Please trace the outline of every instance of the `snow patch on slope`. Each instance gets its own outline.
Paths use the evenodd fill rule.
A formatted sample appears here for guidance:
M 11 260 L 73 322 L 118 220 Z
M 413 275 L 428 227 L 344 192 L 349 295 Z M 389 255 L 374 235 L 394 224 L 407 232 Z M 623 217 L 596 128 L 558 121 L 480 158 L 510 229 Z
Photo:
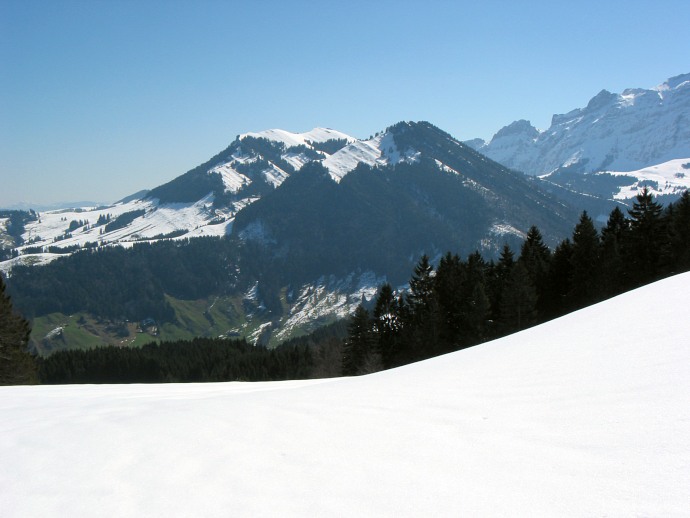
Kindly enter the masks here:
M 521 239 L 526 239 L 526 234 L 518 229 L 510 225 L 502 223 L 494 223 L 490 229 L 490 234 L 497 236 L 501 236 L 510 235 L 515 236 Z
M 349 144 L 324 160 L 323 164 L 328 170 L 332 178 L 338 182 L 348 173 L 356 168 L 359 163 L 363 163 L 371 166 L 375 165 L 381 156 L 381 151 L 379 147 L 379 137 L 371 140 L 363 141 L 358 140 Z
M 364 301 L 371 301 L 376 295 L 379 286 L 385 282 L 385 277 L 378 277 L 372 272 L 367 272 L 360 274 L 351 273 L 344 279 L 337 279 L 332 275 L 328 277 L 321 277 L 316 283 L 303 286 L 300 290 L 287 316 L 281 324 L 280 329 L 276 336 L 280 340 L 287 339 L 296 328 L 305 329 L 310 325 L 316 325 L 328 318 L 344 318 L 353 313 L 357 306 Z
M 225 188 L 225 192 L 238 193 L 242 188 L 251 183 L 251 179 L 245 175 L 236 171 L 232 166 L 232 162 L 229 162 L 215 167 L 209 170 L 207 174 L 220 174 Z
M 335 153 L 327 157 L 322 163 L 328 169 L 331 176 L 338 183 L 345 175 L 353 170 L 361 163 L 371 166 L 382 165 L 394 165 L 403 161 L 411 163 L 419 160 L 420 152 L 410 149 L 402 152 L 397 148 L 392 133 L 385 132 L 368 140 L 359 140 L 352 142 Z

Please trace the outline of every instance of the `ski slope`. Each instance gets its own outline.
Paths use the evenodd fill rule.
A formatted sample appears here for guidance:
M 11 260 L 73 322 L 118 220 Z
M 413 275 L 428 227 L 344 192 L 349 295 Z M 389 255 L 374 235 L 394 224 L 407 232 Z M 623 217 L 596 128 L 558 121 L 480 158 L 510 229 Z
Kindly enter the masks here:
M 0 388 L 0 513 L 3 517 L 178 516 L 544 516 L 690 516 L 690 342 L 687 331 L 690 274 L 679 275 L 510 337 L 405 367 L 359 378 L 265 383 L 11 387 Z

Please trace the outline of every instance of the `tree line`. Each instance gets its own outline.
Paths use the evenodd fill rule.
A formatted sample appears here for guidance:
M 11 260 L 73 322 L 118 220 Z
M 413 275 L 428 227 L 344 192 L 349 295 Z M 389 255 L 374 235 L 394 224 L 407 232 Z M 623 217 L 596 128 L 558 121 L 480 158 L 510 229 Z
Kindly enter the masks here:
M 225 381 L 272 381 L 332 377 L 340 375 L 340 354 L 342 342 L 347 333 L 347 325 L 342 321 L 320 328 L 311 334 L 290 339 L 273 349 L 249 344 L 243 339 L 232 340 L 216 338 L 201 338 L 157 343 L 153 342 L 138 348 L 108 346 L 84 350 L 68 350 L 56 352 L 46 357 L 36 357 L 37 379 L 44 384 L 104 383 L 220 382 Z
M 195 339 L 159 343 L 153 342 L 138 348 L 108 346 L 85 350 L 70 350 L 57 352 L 47 357 L 36 357 L 39 381 L 45 384 L 202 382 L 237 381 L 265 381 L 309 378 L 314 365 L 310 348 L 303 345 L 284 346 L 273 349 L 252 345 L 243 340 L 233 340 L 210 338 L 195 338 Z
M 690 195 L 686 191 L 679 200 L 664 209 L 646 188 L 637 197 L 627 216 L 618 208 L 614 208 L 600 233 L 587 213 L 583 212 L 570 237 L 563 240 L 552 252 L 544 243 L 538 227 L 530 227 L 518 256 L 506 245 L 497 261 L 486 261 L 477 251 L 464 260 L 457 255 L 445 254 L 434 269 L 426 255 L 416 265 L 406 293 L 396 293 L 389 283 L 381 287 L 373 308 L 358 307 L 351 319 L 343 351 L 342 372 L 347 375 L 356 375 L 405 364 L 467 347 L 524 329 L 669 275 L 690 270 Z

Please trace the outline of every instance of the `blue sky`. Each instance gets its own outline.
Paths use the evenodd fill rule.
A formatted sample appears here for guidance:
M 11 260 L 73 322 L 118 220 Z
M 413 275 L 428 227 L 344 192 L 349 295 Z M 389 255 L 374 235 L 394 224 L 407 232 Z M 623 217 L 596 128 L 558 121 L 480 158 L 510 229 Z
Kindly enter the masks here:
M 240 133 L 278 127 L 299 133 L 317 126 L 333 127 L 362 139 L 400 120 L 428 120 L 460 139 L 487 138 L 513 120 L 525 118 L 544 130 L 553 115 L 581 107 L 602 88 L 617 92 L 629 87 L 652 87 L 677 74 L 690 72 L 690 39 L 687 34 L 690 1 L 552 1 L 444 1 L 199 1 L 62 1 L 0 0 L 0 207 L 23 201 L 38 203 L 85 200 L 112 201 L 142 189 L 155 187 L 189 170 L 226 147 Z

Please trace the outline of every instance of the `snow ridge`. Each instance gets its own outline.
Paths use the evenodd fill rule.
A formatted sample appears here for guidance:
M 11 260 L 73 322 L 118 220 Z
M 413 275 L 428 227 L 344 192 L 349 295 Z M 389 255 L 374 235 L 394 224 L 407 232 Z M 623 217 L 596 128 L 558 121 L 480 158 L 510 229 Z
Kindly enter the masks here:
M 328 128 L 323 128 L 317 127 L 310 131 L 303 133 L 294 133 L 280 129 L 271 129 L 258 132 L 251 132 L 243 134 L 238 137 L 240 141 L 247 137 L 264 138 L 274 142 L 282 143 L 287 148 L 303 145 L 311 148 L 310 142 L 322 143 L 334 139 L 339 140 L 343 139 L 349 142 L 356 140 L 352 137 L 344 133 Z

